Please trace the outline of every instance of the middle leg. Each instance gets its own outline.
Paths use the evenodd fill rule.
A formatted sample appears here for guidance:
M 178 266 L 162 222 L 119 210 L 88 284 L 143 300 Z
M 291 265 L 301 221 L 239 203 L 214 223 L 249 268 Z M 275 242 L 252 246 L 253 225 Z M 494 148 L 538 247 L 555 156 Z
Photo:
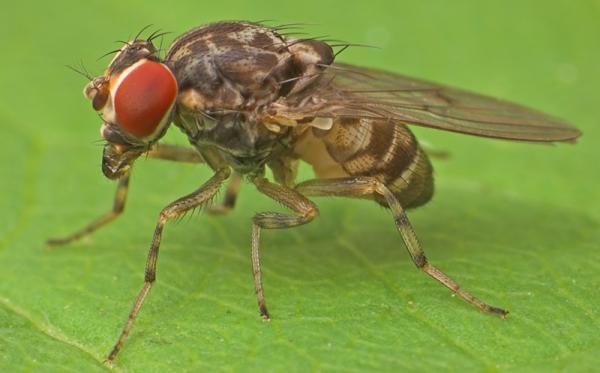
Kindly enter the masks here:
M 208 208 L 209 213 L 217 215 L 221 214 L 225 214 L 229 212 L 234 208 L 241 185 L 242 177 L 239 173 L 233 173 L 227 186 L 223 200 L 220 204 L 215 205 Z
M 262 283 L 262 274 L 260 266 L 259 253 L 259 245 L 261 229 L 278 229 L 294 227 L 308 223 L 318 215 L 319 211 L 315 204 L 297 191 L 285 186 L 272 183 L 262 177 L 257 177 L 251 180 L 260 192 L 266 195 L 295 212 L 297 214 L 292 215 L 275 212 L 265 212 L 256 214 L 253 218 L 252 231 L 252 247 L 251 256 L 256 295 L 260 313 L 265 320 L 269 320 L 270 316 L 266 305 Z

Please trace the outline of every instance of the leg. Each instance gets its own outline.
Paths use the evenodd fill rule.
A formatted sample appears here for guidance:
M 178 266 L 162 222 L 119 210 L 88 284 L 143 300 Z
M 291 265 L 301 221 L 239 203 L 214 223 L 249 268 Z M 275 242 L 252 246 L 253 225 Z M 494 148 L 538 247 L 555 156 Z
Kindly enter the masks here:
M 92 233 L 101 227 L 116 219 L 123 212 L 125 205 L 127 195 L 130 175 L 128 174 L 119 179 L 115 196 L 112 210 L 106 213 L 84 227 L 70 235 L 60 238 L 56 238 L 47 240 L 47 245 L 54 246 L 64 245 L 79 239 Z
M 127 195 L 130 176 L 128 174 L 119 179 L 112 210 L 99 217 L 88 225 L 68 236 L 60 238 L 48 239 L 47 244 L 51 246 L 56 246 L 68 244 L 92 233 L 115 219 L 121 215 L 124 209 Z M 183 162 L 191 162 L 198 163 L 203 162 L 202 157 L 193 149 L 174 145 L 162 144 L 158 144 L 146 153 L 149 158 L 169 160 Z
M 195 149 L 177 145 L 169 144 L 162 144 L 158 143 L 153 146 L 146 154 L 149 158 L 166 160 L 179 162 L 198 163 L 203 163 L 204 161 L 202 157 Z
M 434 158 L 444 160 L 451 158 L 451 154 L 449 151 L 442 149 L 437 148 L 431 144 L 430 144 L 426 142 L 419 142 L 420 147 L 430 158 Z
M 298 192 L 290 188 L 269 182 L 264 178 L 260 177 L 252 180 L 259 191 L 292 210 L 297 214 L 291 215 L 273 212 L 266 212 L 257 214 L 253 217 L 252 234 L 252 248 L 251 255 L 255 288 L 260 314 L 265 320 L 269 320 L 269 315 L 266 305 L 262 283 L 262 276 L 259 257 L 259 249 L 260 233 L 261 229 L 269 229 L 288 228 L 308 223 L 318 214 L 318 210 L 315 204 Z
M 508 311 L 488 305 L 464 290 L 453 280 L 437 268 L 429 263 L 404 210 L 397 199 L 386 186 L 373 178 L 363 177 L 354 178 L 311 180 L 298 184 L 295 189 L 308 196 L 340 196 L 355 197 L 375 194 L 379 194 L 383 196 L 392 212 L 398 230 L 406 246 L 413 261 L 417 267 L 435 279 L 471 304 L 486 312 L 497 314 L 503 317 L 507 315 Z
M 207 211 L 213 214 L 224 214 L 230 211 L 234 208 L 235 204 L 239 191 L 242 179 L 241 175 L 235 172 L 232 176 L 225 193 L 225 195 L 222 203 L 218 205 L 212 206 Z
M 123 345 L 127 337 L 135 319 L 142 306 L 144 301 L 152 286 L 156 278 L 156 266 L 158 253 L 164 225 L 167 221 L 181 215 L 187 211 L 202 205 L 208 201 L 217 193 L 223 182 L 230 176 L 230 169 L 223 169 L 218 171 L 213 177 L 196 191 L 171 203 L 161 211 L 155 230 L 148 256 L 145 269 L 145 278 L 143 286 L 135 300 L 127 320 L 123 328 L 120 336 L 117 342 L 106 359 L 109 363 L 113 361 Z

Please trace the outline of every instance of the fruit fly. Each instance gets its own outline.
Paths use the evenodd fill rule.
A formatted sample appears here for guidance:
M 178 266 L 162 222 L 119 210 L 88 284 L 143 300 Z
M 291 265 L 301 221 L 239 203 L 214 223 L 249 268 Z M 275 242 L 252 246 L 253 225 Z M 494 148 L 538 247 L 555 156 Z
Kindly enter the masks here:
M 88 83 L 83 92 L 102 117 L 101 135 L 106 140 L 102 160 L 102 171 L 107 178 L 119 180 L 113 209 L 84 228 L 65 238 L 49 240 L 50 245 L 65 244 L 88 234 L 119 216 L 124 208 L 132 165 L 139 156 L 177 161 L 205 163 L 215 174 L 195 191 L 169 204 L 160 212 L 150 247 L 145 270 L 145 280 L 118 339 L 107 359 L 109 363 L 118 355 L 155 280 L 157 257 L 165 223 L 192 209 L 205 206 L 229 180 L 224 202 L 216 211 L 225 212 L 233 207 L 242 176 L 255 185 L 259 192 L 287 207 L 292 213 L 260 212 L 252 218 L 251 257 L 255 290 L 260 314 L 265 319 L 270 319 L 263 290 L 259 253 L 260 236 L 263 229 L 289 228 L 309 223 L 320 213 L 311 196 L 332 196 L 370 199 L 390 210 L 397 229 L 412 260 L 418 268 L 482 311 L 505 317 L 509 311 L 487 304 L 460 287 L 455 281 L 429 262 L 407 217 L 406 210 L 428 203 L 433 193 L 432 167 L 426 153 L 408 127 L 414 125 L 484 137 L 535 142 L 572 142 L 582 133 L 564 121 L 512 103 L 388 72 L 336 62 L 333 48 L 346 46 L 330 44 L 318 38 L 298 38 L 281 32 L 287 26 L 269 27 L 259 22 L 216 22 L 190 30 L 176 39 L 163 59 L 153 43 L 156 33 L 145 39 L 138 37 L 124 43 L 103 74 Z M 172 123 L 187 135 L 191 148 L 159 143 Z M 315 179 L 296 183 L 296 171 L 300 161 L 308 163 L 314 169 Z M 265 178 L 266 167 L 272 171 L 274 181 Z

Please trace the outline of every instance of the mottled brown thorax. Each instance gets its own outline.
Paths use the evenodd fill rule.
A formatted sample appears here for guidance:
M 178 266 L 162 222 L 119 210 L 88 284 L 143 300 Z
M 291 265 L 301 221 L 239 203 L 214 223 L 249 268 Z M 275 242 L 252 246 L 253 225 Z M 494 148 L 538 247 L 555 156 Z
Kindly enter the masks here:
M 324 42 L 310 39 L 295 39 L 280 35 L 274 29 L 248 22 L 219 22 L 189 31 L 174 42 L 168 52 L 165 61 L 172 71 L 177 80 L 179 91 L 173 121 L 187 135 L 189 140 L 201 152 L 208 147 L 216 149 L 223 161 L 241 173 L 261 173 L 266 162 L 273 158 L 272 153 L 287 139 L 291 124 L 297 123 L 292 119 L 271 118 L 272 105 L 286 106 L 290 103 L 301 102 L 304 97 L 303 92 L 317 83 L 322 72 L 334 59 L 333 49 Z

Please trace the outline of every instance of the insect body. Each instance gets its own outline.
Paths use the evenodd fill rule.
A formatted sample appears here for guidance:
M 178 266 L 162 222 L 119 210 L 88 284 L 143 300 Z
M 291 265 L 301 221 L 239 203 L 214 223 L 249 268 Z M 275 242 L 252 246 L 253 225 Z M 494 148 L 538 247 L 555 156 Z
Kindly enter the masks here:
M 432 166 L 407 125 L 418 125 L 486 137 L 537 142 L 574 141 L 581 133 L 563 121 L 514 104 L 431 83 L 384 72 L 334 62 L 335 54 L 327 43 L 314 39 L 298 39 L 279 35 L 278 29 L 250 22 L 221 22 L 193 29 L 174 41 L 163 60 L 152 43 L 155 33 L 145 40 L 137 37 L 123 46 L 102 75 L 90 81 L 83 92 L 103 118 L 101 133 L 106 142 L 101 169 L 108 178 L 119 180 L 113 210 L 67 238 L 49 240 L 50 244 L 63 244 L 84 236 L 117 217 L 124 208 L 131 166 L 139 156 L 187 162 L 205 162 L 214 172 L 214 176 L 196 190 L 166 206 L 159 215 L 146 265 L 145 280 L 119 339 L 106 360 L 112 361 L 120 350 L 155 279 L 157 256 L 164 224 L 191 209 L 205 205 L 230 178 L 224 204 L 215 211 L 221 212 L 233 207 L 242 174 L 262 193 L 289 208 L 293 214 L 266 212 L 255 215 L 252 222 L 251 257 L 259 311 L 265 319 L 269 318 L 263 290 L 259 258 L 259 242 L 262 229 L 293 227 L 310 222 L 319 214 L 309 196 L 338 196 L 371 199 L 390 209 L 398 230 L 413 261 L 417 267 L 481 310 L 503 316 L 509 312 L 488 305 L 462 289 L 449 277 L 428 262 L 404 210 L 425 204 L 433 195 Z M 158 143 L 172 122 L 187 135 L 192 149 Z M 315 179 L 297 183 L 296 172 L 299 160 L 313 165 Z M 273 170 L 274 182 L 265 177 L 265 168 Z

